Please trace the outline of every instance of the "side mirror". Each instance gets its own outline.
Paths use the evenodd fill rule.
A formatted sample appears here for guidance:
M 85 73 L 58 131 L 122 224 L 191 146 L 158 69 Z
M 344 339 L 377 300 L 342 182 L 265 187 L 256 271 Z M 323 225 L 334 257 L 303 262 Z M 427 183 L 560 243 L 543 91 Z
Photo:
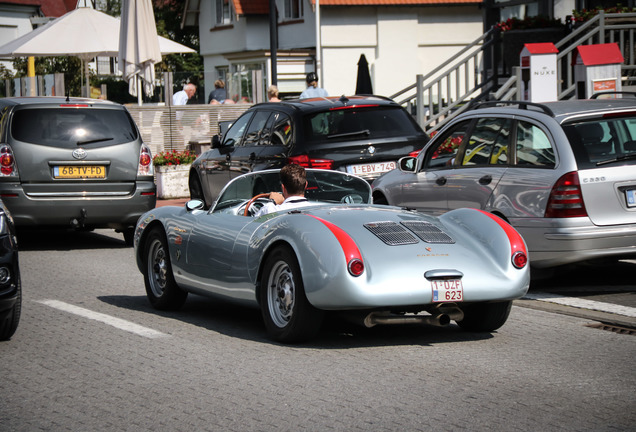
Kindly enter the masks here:
M 398 160 L 398 166 L 401 172 L 415 172 L 417 164 L 417 157 L 408 156 L 407 157 L 403 157 Z
M 200 200 L 196 199 L 192 199 L 194 200 L 187 201 L 185 204 L 186 210 L 190 212 L 196 210 L 203 210 L 204 208 L 204 202 Z
M 221 143 L 221 140 L 219 135 L 214 135 L 212 136 L 211 147 L 214 148 L 219 148 Z

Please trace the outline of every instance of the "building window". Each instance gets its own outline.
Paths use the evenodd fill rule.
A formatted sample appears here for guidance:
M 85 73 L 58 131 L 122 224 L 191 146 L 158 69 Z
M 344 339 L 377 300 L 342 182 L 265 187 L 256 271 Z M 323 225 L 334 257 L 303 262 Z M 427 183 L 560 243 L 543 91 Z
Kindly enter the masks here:
M 217 25 L 221 25 L 230 24 L 232 21 L 232 9 L 230 0 L 216 0 L 216 21 L 215 21 Z
M 285 19 L 298 19 L 303 17 L 303 0 L 285 0 L 284 9 L 284 15 Z
M 256 63 L 232 64 L 232 73 L 230 79 L 230 83 L 231 93 L 227 95 L 236 102 L 253 103 L 266 101 L 266 100 L 265 63 Z

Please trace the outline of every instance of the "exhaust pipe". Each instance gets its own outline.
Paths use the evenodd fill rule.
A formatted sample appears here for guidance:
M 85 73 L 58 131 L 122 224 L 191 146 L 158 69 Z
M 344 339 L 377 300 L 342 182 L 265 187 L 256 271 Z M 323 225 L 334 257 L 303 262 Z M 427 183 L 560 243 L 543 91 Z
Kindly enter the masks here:
M 422 316 L 418 315 L 396 315 L 379 312 L 370 312 L 364 319 L 363 323 L 366 327 L 370 328 L 376 325 L 410 324 L 427 324 L 441 327 L 449 324 L 451 320 L 449 315 L 442 313 L 431 315 L 426 315 Z

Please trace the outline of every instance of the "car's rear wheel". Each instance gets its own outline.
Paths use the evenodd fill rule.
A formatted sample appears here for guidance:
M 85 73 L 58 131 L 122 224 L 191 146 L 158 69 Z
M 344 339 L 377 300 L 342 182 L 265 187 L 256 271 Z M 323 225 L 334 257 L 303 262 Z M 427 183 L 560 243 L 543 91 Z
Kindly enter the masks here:
M 268 257 L 264 267 L 260 290 L 260 304 L 266 328 L 271 338 L 284 343 L 292 343 L 304 341 L 316 335 L 320 328 L 324 313 L 310 304 L 305 294 L 304 287 L 298 262 L 292 251 L 286 247 L 277 247 Z
M 468 304 L 462 307 L 464 314 L 464 320 L 456 322 L 460 328 L 467 331 L 478 332 L 491 332 L 503 326 L 508 319 L 513 301 L 503 301 L 505 302 L 482 303 Z
M 188 293 L 180 289 L 176 283 L 172 271 L 167 240 L 165 234 L 161 228 L 154 228 L 148 235 L 144 245 L 145 268 L 144 277 L 147 296 L 152 306 L 161 310 L 176 310 L 180 308 L 186 300 Z
M 9 340 L 13 335 L 17 329 L 19 323 L 21 312 L 21 307 L 22 297 L 20 276 L 18 273 L 15 277 L 15 282 L 17 287 L 16 296 L 16 301 L 12 308 L 7 311 L 2 312 L 0 319 L 0 340 Z

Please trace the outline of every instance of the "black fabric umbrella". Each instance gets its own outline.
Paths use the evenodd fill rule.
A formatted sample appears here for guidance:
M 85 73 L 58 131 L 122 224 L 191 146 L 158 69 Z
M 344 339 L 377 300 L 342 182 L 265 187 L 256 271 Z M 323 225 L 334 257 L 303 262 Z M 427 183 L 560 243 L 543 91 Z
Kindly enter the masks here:
M 356 88 L 355 95 L 361 95 L 366 94 L 368 95 L 373 94 L 372 86 L 368 63 L 364 54 L 361 54 L 360 58 L 358 62 L 358 66 Z

